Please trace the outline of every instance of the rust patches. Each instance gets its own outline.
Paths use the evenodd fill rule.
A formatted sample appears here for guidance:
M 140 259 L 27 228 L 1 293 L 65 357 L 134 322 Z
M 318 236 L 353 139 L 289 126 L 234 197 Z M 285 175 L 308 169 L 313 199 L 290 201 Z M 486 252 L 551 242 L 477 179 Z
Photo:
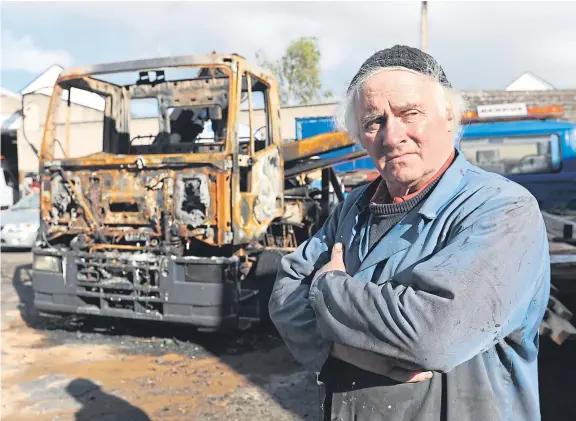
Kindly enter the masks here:
M 97 250 L 117 249 L 118 250 L 142 250 L 145 248 L 141 246 L 124 245 L 102 244 L 98 244 L 91 247 L 89 252 L 91 253 Z
M 212 246 L 246 243 L 255 240 L 266 231 L 271 222 L 283 214 L 283 168 L 278 108 L 279 104 L 276 80 L 270 73 L 250 64 L 237 54 L 181 57 L 100 65 L 68 70 L 58 79 L 51 102 L 42 147 L 41 165 L 46 180 L 52 174 L 60 172 L 63 180 L 52 180 L 50 188 L 43 192 L 41 208 L 42 219 L 48 226 L 48 239 L 55 239 L 64 235 L 85 234 L 100 242 L 108 236 L 114 245 L 124 245 L 125 240 L 145 231 L 148 236 L 168 244 L 181 245 L 194 238 Z M 183 109 L 187 107 L 221 107 L 216 121 L 214 142 L 194 147 L 195 152 L 159 149 L 151 153 L 120 153 L 120 141 L 130 136 L 130 99 L 157 97 L 164 108 Z M 55 121 L 61 110 L 63 91 L 74 88 L 105 96 L 103 151 L 80 158 L 53 159 L 56 140 Z M 239 177 L 235 174 L 240 158 L 236 127 L 241 99 L 247 92 L 252 116 L 252 90 L 267 93 L 271 108 L 268 123 L 269 148 L 255 153 L 252 129 L 249 156 L 255 160 L 247 169 L 248 191 L 238 192 Z M 131 71 L 154 72 L 167 68 L 195 68 L 200 71 L 195 79 L 173 81 L 162 79 L 152 83 L 146 82 L 125 86 L 116 85 L 90 76 L 108 72 Z M 201 194 L 181 192 L 189 177 L 206 179 L 198 190 Z M 57 190 L 63 186 L 69 193 L 71 203 L 58 203 Z M 161 131 L 171 132 L 170 124 L 180 123 L 177 118 L 172 122 L 163 117 L 160 126 Z M 67 182 L 73 178 L 78 182 Z
M 285 163 L 293 161 L 306 159 L 314 156 L 352 146 L 356 144 L 345 132 L 330 132 L 301 140 L 286 143 L 282 145 L 282 151 Z

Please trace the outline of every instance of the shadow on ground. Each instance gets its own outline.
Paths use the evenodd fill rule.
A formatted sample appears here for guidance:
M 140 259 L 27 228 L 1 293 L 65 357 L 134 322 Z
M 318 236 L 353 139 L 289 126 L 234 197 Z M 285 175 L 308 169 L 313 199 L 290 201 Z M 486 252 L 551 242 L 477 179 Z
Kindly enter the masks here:
M 317 393 L 314 376 L 300 374 L 303 370 L 293 358 L 279 336 L 273 330 L 262 328 L 253 328 L 247 331 L 235 333 L 213 333 L 199 332 L 187 325 L 133 320 L 125 320 L 97 317 L 88 317 L 73 315 L 39 315 L 34 305 L 31 281 L 32 264 L 23 264 L 14 269 L 12 284 L 19 298 L 21 317 L 28 326 L 46 334 L 46 342 L 51 345 L 62 345 L 90 343 L 114 346 L 126 354 L 164 355 L 168 353 L 174 353 L 195 358 L 212 355 L 237 372 L 265 392 L 282 407 L 303 420 L 312 420 L 316 417 L 315 397 Z M 90 405 L 75 421 L 86 421 L 100 418 L 90 418 L 85 416 L 92 410 Z M 118 421 L 131 418 L 105 418 L 111 421 Z M 104 392 L 100 391 L 100 397 L 105 399 Z
M 66 388 L 66 392 L 83 406 L 74 415 L 76 421 L 84 421 L 105 420 L 114 421 L 118 420 L 143 421 L 151 421 L 150 417 L 142 410 L 132 405 L 128 402 L 116 396 L 106 393 L 97 384 L 87 379 L 79 378 L 70 382 Z

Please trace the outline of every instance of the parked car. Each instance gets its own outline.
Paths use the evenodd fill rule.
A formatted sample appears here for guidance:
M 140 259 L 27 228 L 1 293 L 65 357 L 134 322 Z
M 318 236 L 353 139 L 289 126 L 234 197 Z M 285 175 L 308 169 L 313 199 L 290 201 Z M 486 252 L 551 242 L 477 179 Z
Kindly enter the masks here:
M 34 193 L 24 197 L 6 210 L 1 212 L 0 219 L 1 228 L 0 233 L 0 244 L 2 248 L 14 248 L 31 249 L 37 237 L 39 226 L 39 193 Z

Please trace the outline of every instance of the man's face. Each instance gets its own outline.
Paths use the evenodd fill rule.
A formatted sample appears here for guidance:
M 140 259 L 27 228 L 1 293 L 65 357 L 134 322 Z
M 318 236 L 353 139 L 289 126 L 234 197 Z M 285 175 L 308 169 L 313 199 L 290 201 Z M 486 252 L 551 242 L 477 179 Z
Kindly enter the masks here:
M 388 184 L 409 188 L 421 186 L 443 166 L 453 149 L 453 119 L 447 111 L 442 92 L 437 83 L 423 75 L 401 70 L 389 70 L 377 74 L 365 82 L 355 109 L 361 144 L 366 150 L 379 172 Z

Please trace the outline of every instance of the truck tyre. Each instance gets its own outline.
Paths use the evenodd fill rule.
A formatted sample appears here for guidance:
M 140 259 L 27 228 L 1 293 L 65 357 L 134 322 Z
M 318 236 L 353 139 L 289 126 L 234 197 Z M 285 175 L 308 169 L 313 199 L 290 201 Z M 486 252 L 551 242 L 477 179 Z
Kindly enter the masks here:
M 268 307 L 270 298 L 273 288 L 274 283 L 280 264 L 282 257 L 288 253 L 282 250 L 265 250 L 259 256 L 256 265 L 254 275 L 259 291 L 258 296 L 259 312 L 260 326 L 267 328 L 273 328 L 273 324 L 270 318 Z

